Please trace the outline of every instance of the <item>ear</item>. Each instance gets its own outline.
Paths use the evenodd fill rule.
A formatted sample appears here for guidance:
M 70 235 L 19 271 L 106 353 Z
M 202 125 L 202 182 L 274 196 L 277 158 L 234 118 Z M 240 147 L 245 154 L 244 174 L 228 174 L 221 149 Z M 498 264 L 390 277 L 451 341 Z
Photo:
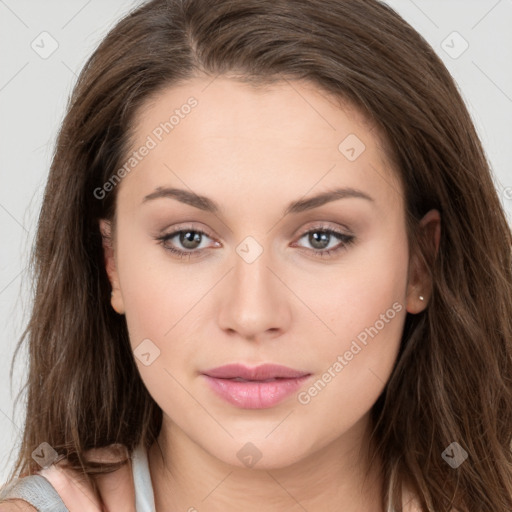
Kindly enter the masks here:
M 102 240 L 104 258 L 104 262 L 107 274 L 112 287 L 111 302 L 112 307 L 117 313 L 122 314 L 124 313 L 124 304 L 121 290 L 119 280 L 115 258 L 114 243 L 111 222 L 105 219 L 100 219 L 99 224 Z
M 431 295 L 432 284 L 428 269 L 425 262 L 416 251 L 411 256 L 409 271 L 407 291 L 406 308 L 407 312 L 417 314 L 425 310 Z M 420 227 L 419 237 L 422 239 L 420 245 L 429 253 L 425 255 L 427 260 L 433 262 L 439 249 L 441 232 L 441 217 L 438 210 L 430 210 L 423 218 L 420 222 Z

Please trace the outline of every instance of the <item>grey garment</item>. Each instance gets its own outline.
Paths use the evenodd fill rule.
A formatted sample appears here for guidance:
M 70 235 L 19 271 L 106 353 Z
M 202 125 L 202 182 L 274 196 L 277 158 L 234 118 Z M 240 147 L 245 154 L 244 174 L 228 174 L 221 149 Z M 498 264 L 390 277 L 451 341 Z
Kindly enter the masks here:
M 16 479 L 0 491 L 0 500 L 14 498 L 23 499 L 36 508 L 40 512 L 70 512 L 67 508 L 57 492 L 48 480 L 41 475 L 31 475 Z M 147 453 L 143 446 L 139 445 L 134 451 L 132 455 L 132 469 L 135 491 L 136 512 L 155 512 L 154 496 L 149 467 Z
M 48 480 L 40 475 L 30 475 L 13 481 L 10 485 L 3 489 L 0 495 L 0 500 L 15 498 L 21 499 L 27 502 L 36 508 L 40 512 L 70 512 L 67 508 L 57 492 Z

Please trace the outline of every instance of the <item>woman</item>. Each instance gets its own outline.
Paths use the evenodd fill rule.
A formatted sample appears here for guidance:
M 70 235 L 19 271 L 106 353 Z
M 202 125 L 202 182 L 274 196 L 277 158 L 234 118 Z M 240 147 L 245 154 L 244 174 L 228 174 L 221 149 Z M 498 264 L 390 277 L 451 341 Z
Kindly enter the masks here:
M 0 510 L 31 504 L 42 510 L 326 510 L 509 511 L 512 507 L 512 240 L 477 133 L 451 76 L 428 44 L 390 8 L 374 0 L 235 1 L 153 0 L 127 16 L 111 31 L 82 70 L 58 139 L 40 218 L 34 264 L 37 287 L 33 313 L 26 332 L 30 356 L 27 415 L 22 447 Z

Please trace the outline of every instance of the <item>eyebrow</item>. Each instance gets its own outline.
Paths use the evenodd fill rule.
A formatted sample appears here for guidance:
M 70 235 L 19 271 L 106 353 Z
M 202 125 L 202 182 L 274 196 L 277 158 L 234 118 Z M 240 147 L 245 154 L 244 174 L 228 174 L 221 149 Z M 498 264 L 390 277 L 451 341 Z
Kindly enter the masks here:
M 369 201 L 374 202 L 373 198 L 367 194 L 359 190 L 349 187 L 347 188 L 337 188 L 333 190 L 321 193 L 315 196 L 305 199 L 301 199 L 291 202 L 283 212 L 283 216 L 290 214 L 295 214 L 319 207 L 332 201 L 349 198 L 357 198 Z M 199 209 L 216 214 L 220 213 L 220 207 L 216 202 L 209 198 L 184 189 L 164 187 L 158 187 L 155 191 L 144 197 L 143 203 L 160 198 L 171 198 Z

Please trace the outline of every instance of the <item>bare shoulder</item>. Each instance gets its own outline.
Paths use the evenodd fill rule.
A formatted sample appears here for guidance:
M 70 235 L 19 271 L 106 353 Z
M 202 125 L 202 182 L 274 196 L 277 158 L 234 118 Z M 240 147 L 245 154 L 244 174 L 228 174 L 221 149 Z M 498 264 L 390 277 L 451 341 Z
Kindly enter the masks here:
M 0 512 L 37 512 L 37 509 L 25 501 L 20 499 L 15 499 L 11 500 L 7 500 L 0 503 Z

